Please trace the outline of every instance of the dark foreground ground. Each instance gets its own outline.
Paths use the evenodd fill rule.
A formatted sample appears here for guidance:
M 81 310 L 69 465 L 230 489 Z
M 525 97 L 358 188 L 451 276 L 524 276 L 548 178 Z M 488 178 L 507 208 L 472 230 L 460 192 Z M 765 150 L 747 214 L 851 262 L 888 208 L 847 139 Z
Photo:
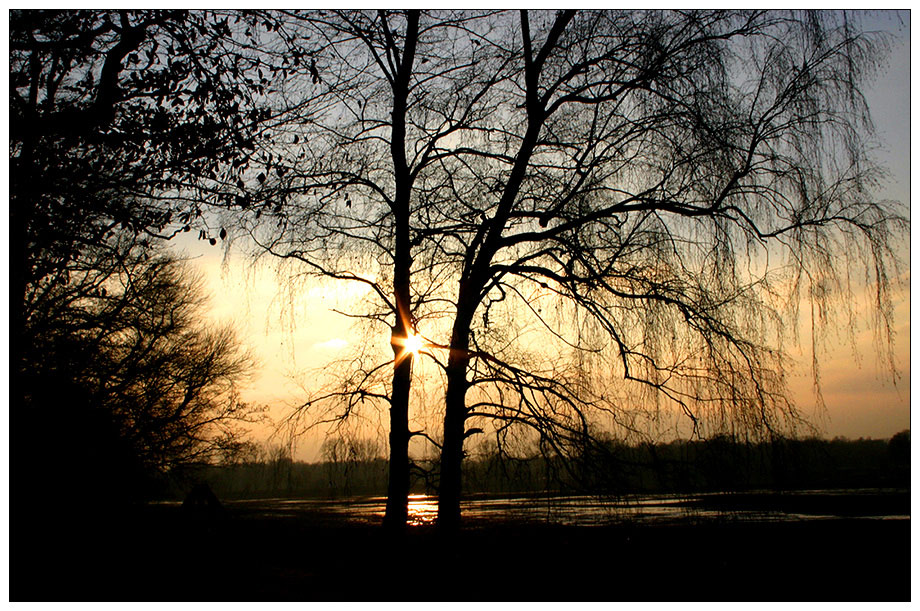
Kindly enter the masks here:
M 541 524 L 483 522 L 467 525 L 456 537 L 447 539 L 428 526 L 409 529 L 403 536 L 388 535 L 377 526 L 351 523 L 326 515 L 293 518 L 273 517 L 232 505 L 221 520 L 203 520 L 189 515 L 176 506 L 152 506 L 105 516 L 55 518 L 56 528 L 20 527 L 11 519 L 10 600 L 469 600 L 612 600 L 635 601 L 682 600 L 910 600 L 910 519 L 849 518 L 763 523 L 722 519 L 687 519 L 666 524 L 626 523 L 602 527 L 566 527 Z

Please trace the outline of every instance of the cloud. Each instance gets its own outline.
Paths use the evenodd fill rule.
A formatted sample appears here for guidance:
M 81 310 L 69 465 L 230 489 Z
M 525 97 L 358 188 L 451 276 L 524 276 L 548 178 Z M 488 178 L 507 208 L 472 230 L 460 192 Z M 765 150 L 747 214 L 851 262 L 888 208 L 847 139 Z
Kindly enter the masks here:
M 339 338 L 335 338 L 322 342 L 314 343 L 312 347 L 315 350 L 326 350 L 337 351 L 342 349 L 349 344 L 346 340 Z

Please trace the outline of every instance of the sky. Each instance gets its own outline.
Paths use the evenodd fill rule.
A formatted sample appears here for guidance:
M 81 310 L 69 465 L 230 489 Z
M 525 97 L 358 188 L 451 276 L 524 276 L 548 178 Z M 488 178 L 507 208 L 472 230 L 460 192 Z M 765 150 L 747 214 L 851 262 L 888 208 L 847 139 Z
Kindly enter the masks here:
M 246 400 L 268 406 L 270 416 L 278 423 L 324 380 L 323 368 L 332 360 L 345 356 L 356 340 L 349 320 L 331 309 L 344 307 L 364 290 L 359 284 L 346 288 L 315 284 L 293 286 L 275 271 L 270 260 L 255 264 L 234 244 L 227 250 L 196 240 L 192 231 L 173 241 L 171 248 L 189 258 L 189 265 L 199 272 L 211 297 L 208 315 L 214 322 L 231 323 L 260 365 L 242 393 Z M 797 406 L 822 437 L 885 438 L 910 427 L 910 244 L 906 242 L 900 248 L 904 261 L 901 286 L 895 294 L 891 360 L 879 352 L 875 334 L 866 322 L 852 329 L 841 321 L 829 332 L 820 355 L 820 386 L 823 404 L 817 400 L 807 337 L 788 350 L 798 364 L 790 372 L 789 388 Z M 879 196 L 910 204 L 910 12 L 887 12 L 870 17 L 868 28 L 889 31 L 893 37 L 890 60 L 866 95 L 879 134 L 878 157 L 891 173 Z M 295 457 L 302 460 L 318 460 L 321 437 L 312 433 L 297 442 Z M 269 428 L 254 430 L 255 439 L 277 444 L 281 440 L 269 437 Z M 851 306 L 861 310 L 869 306 L 861 299 Z

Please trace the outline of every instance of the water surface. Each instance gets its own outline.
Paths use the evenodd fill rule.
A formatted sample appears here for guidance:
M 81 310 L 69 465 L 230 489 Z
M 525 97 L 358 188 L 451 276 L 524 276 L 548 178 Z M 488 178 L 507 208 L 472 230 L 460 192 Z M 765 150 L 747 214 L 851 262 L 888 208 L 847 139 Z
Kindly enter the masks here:
M 581 526 L 601 526 L 627 522 L 643 522 L 660 523 L 691 520 L 776 521 L 820 520 L 845 518 L 886 519 L 910 519 L 909 492 L 886 490 L 816 490 L 786 493 L 764 492 L 695 494 L 691 495 L 635 495 L 617 498 L 593 496 L 558 495 L 488 497 L 467 499 L 460 504 L 465 523 L 474 527 L 477 523 L 514 522 L 538 522 L 551 524 Z M 356 497 L 334 500 L 300 499 L 268 499 L 228 501 L 228 505 L 262 517 L 289 518 L 323 515 L 358 522 L 381 522 L 385 508 L 386 497 Z M 413 527 L 433 524 L 437 515 L 437 497 L 414 493 L 409 499 L 409 522 Z

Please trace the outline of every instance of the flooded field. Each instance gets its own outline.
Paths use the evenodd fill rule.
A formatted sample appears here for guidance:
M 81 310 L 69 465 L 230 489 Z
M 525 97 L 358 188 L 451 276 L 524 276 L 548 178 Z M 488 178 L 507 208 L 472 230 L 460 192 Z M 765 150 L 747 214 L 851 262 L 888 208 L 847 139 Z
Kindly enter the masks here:
M 684 495 L 639 495 L 614 498 L 591 496 L 569 496 L 559 495 L 490 497 L 465 500 L 462 504 L 463 518 L 469 526 L 507 522 L 555 524 L 569 526 L 603 526 L 624 523 L 663 523 L 696 520 L 766 521 L 771 522 L 832 519 L 839 518 L 910 519 L 910 499 L 907 491 L 873 489 L 869 490 L 816 490 L 812 491 L 723 493 Z M 299 499 L 269 499 L 228 501 L 226 506 L 246 514 L 262 517 L 287 518 L 324 516 L 362 523 L 378 523 L 383 517 L 386 499 L 382 497 L 357 497 L 335 500 Z M 437 515 L 437 497 L 416 494 L 409 497 L 410 525 L 421 526 L 434 523 Z

